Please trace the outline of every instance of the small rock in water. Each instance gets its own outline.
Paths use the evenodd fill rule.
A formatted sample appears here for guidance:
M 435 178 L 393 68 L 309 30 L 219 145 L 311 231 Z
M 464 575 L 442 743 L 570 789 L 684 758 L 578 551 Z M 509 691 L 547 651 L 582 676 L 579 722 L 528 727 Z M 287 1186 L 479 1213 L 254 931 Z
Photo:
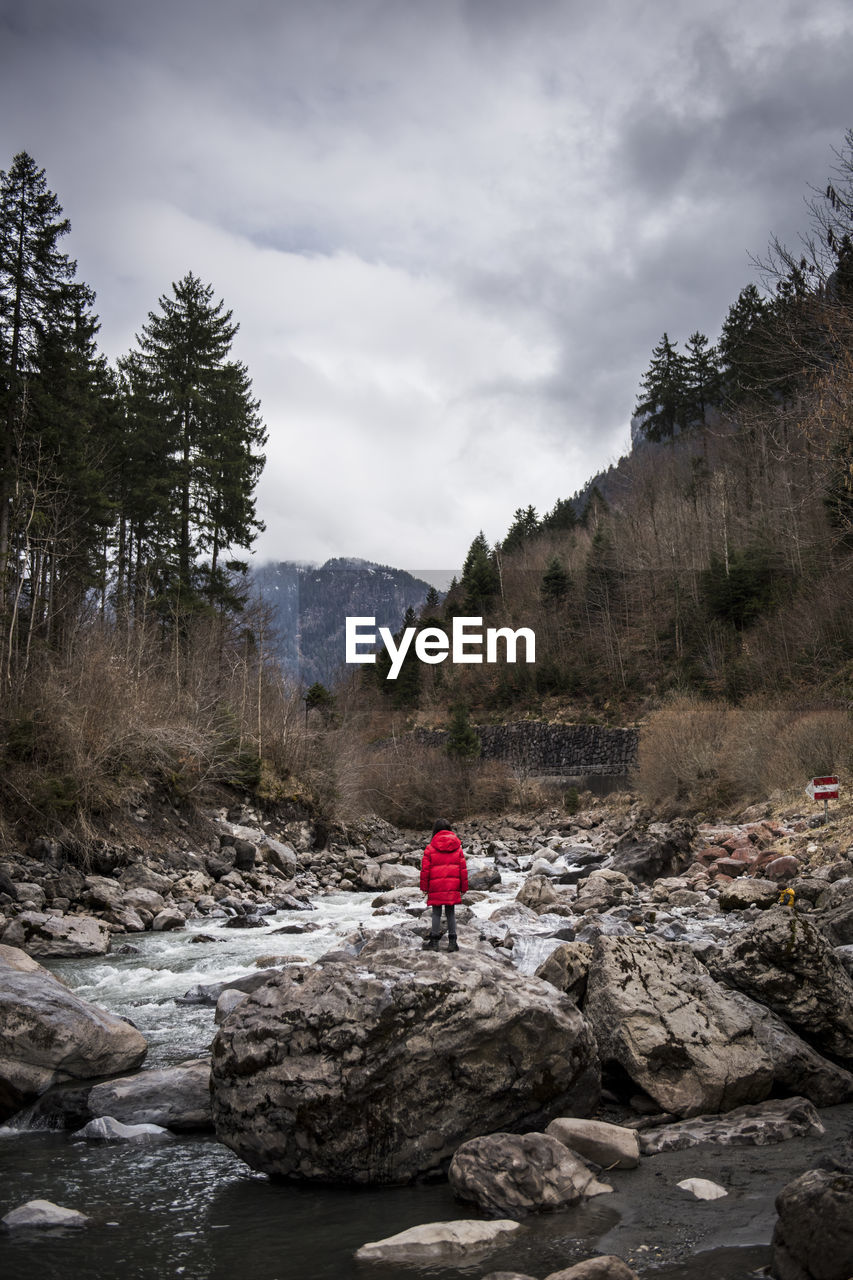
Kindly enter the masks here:
M 72 1135 L 74 1139 L 110 1142 L 147 1142 L 173 1139 L 174 1135 L 163 1126 L 148 1123 L 132 1124 L 125 1124 L 109 1116 L 94 1119 Z
M 639 1280 L 638 1275 L 620 1258 L 614 1255 L 603 1255 L 582 1261 L 568 1268 L 550 1274 L 545 1280 Z
M 444 1258 L 459 1258 L 501 1246 L 521 1228 L 517 1221 L 499 1219 L 494 1221 L 464 1220 L 427 1224 L 404 1231 L 380 1241 L 367 1243 L 356 1251 L 355 1258 L 360 1261 L 420 1262 Z
M 727 1196 L 727 1191 L 719 1185 L 709 1180 L 698 1178 L 689 1178 L 677 1183 L 678 1187 L 693 1194 L 697 1199 L 706 1200 L 715 1200 Z
M 47 1200 L 35 1199 L 22 1204 L 4 1216 L 1 1220 L 7 1231 L 26 1228 L 72 1227 L 77 1228 L 85 1226 L 90 1219 L 79 1211 L 57 1205 Z

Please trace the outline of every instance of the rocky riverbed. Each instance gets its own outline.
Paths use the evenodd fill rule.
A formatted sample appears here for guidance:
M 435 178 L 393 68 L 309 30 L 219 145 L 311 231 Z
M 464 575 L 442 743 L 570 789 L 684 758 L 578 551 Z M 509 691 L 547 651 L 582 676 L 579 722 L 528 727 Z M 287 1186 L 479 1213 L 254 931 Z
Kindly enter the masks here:
M 0 1148 L 5 1177 L 0 1216 L 40 1197 L 89 1214 L 86 1230 L 14 1228 L 0 1246 L 15 1275 L 51 1259 L 64 1275 L 129 1227 L 123 1247 L 138 1276 L 170 1270 L 178 1217 L 182 1275 L 212 1275 L 244 1230 L 264 1235 L 257 1276 L 365 1275 L 375 1264 L 353 1258 L 360 1245 L 429 1223 L 506 1216 L 522 1224 L 499 1248 L 397 1263 L 376 1274 L 484 1275 L 498 1268 L 541 1277 L 596 1253 L 619 1254 L 637 1274 L 741 1276 L 770 1261 L 776 1195 L 797 1175 L 827 1164 L 842 1190 L 807 1185 L 808 1219 L 833 1214 L 819 1198 L 848 1194 L 853 1120 L 853 851 L 844 822 L 820 829 L 805 814 L 748 814 L 731 826 L 655 823 L 627 803 L 595 806 L 571 819 L 557 812 L 461 826 L 473 886 L 458 913 L 460 953 L 422 953 L 427 922 L 416 880 L 424 833 L 399 832 L 378 821 L 328 833 L 304 823 L 275 824 L 246 809 L 213 812 L 204 844 L 179 833 L 157 844 L 103 848 L 87 874 L 45 839 L 0 865 L 0 1109 L 7 1122 Z M 614 1167 L 607 1153 L 571 1146 L 567 1117 L 587 1117 L 613 1125 L 639 1153 L 634 1167 Z M 775 1249 L 780 1280 L 807 1280 L 810 1270 L 790 1270 L 810 1248 L 781 1235 Z M 129 1221 L 127 1201 L 147 1205 L 148 1261 Z M 718 1199 L 707 1201 L 677 1185 L 696 1178 L 716 1183 Z M 311 1215 L 326 1223 L 337 1214 L 333 1237 L 311 1245 Z M 213 1211 L 238 1188 L 239 1213 Z M 114 1203 L 116 1161 L 129 1191 Z M 288 1264 L 280 1263 L 284 1225 L 290 1228 Z M 277 1204 L 274 1222 L 257 1210 Z M 169 1181 L 180 1167 L 183 1191 Z

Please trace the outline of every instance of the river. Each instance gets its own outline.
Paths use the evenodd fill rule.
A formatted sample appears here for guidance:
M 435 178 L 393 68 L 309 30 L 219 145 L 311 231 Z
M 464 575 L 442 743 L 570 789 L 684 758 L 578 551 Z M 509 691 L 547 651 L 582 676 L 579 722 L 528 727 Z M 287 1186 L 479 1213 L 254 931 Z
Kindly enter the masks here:
M 354 1262 L 354 1251 L 362 1244 L 426 1222 L 477 1215 L 455 1201 L 446 1183 L 390 1189 L 350 1189 L 276 1183 L 252 1171 L 212 1137 L 187 1135 L 168 1143 L 147 1145 L 76 1143 L 69 1134 L 10 1127 L 0 1130 L 0 1215 L 26 1200 L 44 1198 L 85 1212 L 93 1220 L 85 1230 L 0 1237 L 0 1274 L 7 1280 L 92 1280 L 115 1276 L 127 1280 L 179 1276 L 194 1280 L 243 1276 L 249 1280 L 445 1280 L 512 1268 L 539 1277 L 599 1252 L 617 1252 L 646 1274 L 672 1280 L 744 1280 L 765 1264 L 774 1190 L 803 1169 L 853 1124 L 853 1107 L 832 1108 L 826 1142 L 798 1140 L 776 1148 L 725 1149 L 702 1157 L 693 1150 L 643 1160 L 640 1170 L 621 1175 L 615 1192 L 563 1213 L 526 1220 L 524 1233 L 508 1248 L 462 1266 L 368 1266 Z M 191 986 L 238 977 L 268 956 L 314 959 L 359 925 L 379 929 L 400 917 L 371 915 L 371 895 L 344 893 L 317 897 L 315 912 L 269 916 L 264 927 L 244 932 L 202 919 L 181 932 L 127 936 L 136 953 L 50 964 L 80 995 L 131 1019 L 148 1038 L 148 1067 L 171 1064 L 206 1053 L 215 1030 L 212 1007 L 176 1003 Z M 686 1176 L 708 1176 L 732 1184 L 728 1201 L 696 1202 L 673 1186 Z M 515 887 L 506 879 L 501 892 L 485 896 L 474 908 L 483 917 Z M 303 934 L 277 934 L 274 930 L 292 922 L 320 926 Z M 524 968 L 536 966 L 538 946 L 532 941 Z M 201 933 L 213 941 L 193 941 Z

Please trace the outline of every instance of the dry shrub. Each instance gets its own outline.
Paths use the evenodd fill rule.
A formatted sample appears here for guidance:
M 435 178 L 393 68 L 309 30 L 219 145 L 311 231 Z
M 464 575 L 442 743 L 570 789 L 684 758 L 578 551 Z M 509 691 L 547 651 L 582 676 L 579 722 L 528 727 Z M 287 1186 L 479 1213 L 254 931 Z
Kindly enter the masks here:
M 736 708 L 722 701 L 704 702 L 689 696 L 674 697 L 652 716 L 641 730 L 635 784 L 648 803 L 662 814 L 702 810 L 720 812 L 732 806 L 766 799 L 773 791 L 801 790 L 812 776 L 849 773 L 853 765 L 853 738 L 850 712 L 838 709 L 817 709 L 755 698 Z
M 503 811 L 513 794 L 513 780 L 508 768 L 496 762 L 452 760 L 443 750 L 420 745 L 408 737 L 371 750 L 362 767 L 360 795 L 363 809 L 371 810 L 394 824 L 407 827 L 429 826 L 440 813 L 456 821 L 477 813 Z
M 702 808 L 715 807 L 731 799 L 731 776 L 726 764 L 725 750 L 732 734 L 734 713 L 726 704 L 719 702 L 704 702 L 692 696 L 679 696 L 673 698 L 648 719 L 640 734 L 635 785 L 653 807 L 664 812 L 678 812 L 697 807 Z
M 849 780 L 853 758 L 853 719 L 848 711 L 835 709 L 804 712 L 781 729 L 772 745 L 768 743 L 766 766 L 766 778 L 771 787 L 780 789 L 801 788 L 814 776 L 843 775 Z

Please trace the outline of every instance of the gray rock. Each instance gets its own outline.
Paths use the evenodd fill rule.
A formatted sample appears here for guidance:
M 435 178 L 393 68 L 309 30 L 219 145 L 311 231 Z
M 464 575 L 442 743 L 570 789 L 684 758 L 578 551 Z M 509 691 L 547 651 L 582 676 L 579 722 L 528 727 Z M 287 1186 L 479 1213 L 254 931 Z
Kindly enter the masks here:
M 147 1123 L 125 1124 L 109 1116 L 103 1116 L 90 1121 L 73 1135 L 74 1139 L 91 1141 L 147 1143 L 174 1139 L 174 1135 L 167 1129 L 159 1125 Z
M 216 1006 L 224 991 L 234 990 L 248 993 L 258 989 L 281 971 L 277 967 L 268 967 L 228 981 L 209 984 L 199 984 L 187 991 L 184 996 L 177 999 L 177 1003 Z
M 746 877 L 739 877 L 720 888 L 719 904 L 722 911 L 727 912 L 738 910 L 746 910 L 753 905 L 765 910 L 777 904 L 779 896 L 779 886 L 767 881 L 757 880 Z
M 556 1272 L 550 1273 L 546 1280 L 639 1280 L 639 1276 L 621 1259 L 614 1255 L 600 1255 Z
M 38 1228 L 82 1228 L 91 1220 L 79 1211 L 57 1205 L 47 1200 L 36 1199 L 27 1202 L 8 1213 L 1 1220 L 7 1231 Z
M 592 953 L 592 948 L 588 943 L 574 941 L 561 943 L 539 967 L 536 971 L 536 976 L 566 994 L 580 1006 L 585 995 Z
M 853 944 L 848 944 L 839 946 L 834 948 L 836 954 L 841 961 L 849 975 L 853 978 Z
M 608 869 L 597 869 L 578 884 L 578 895 L 574 903 L 574 909 L 579 914 L 587 910 L 604 911 L 631 899 L 635 890 L 631 880 L 620 872 Z
M 766 1008 L 741 992 L 731 991 L 731 997 L 750 1019 L 755 1036 L 772 1063 L 776 1091 L 806 1098 L 818 1107 L 833 1106 L 853 1099 L 853 1074 L 823 1057 L 787 1026 L 783 1020 Z
M 366 1183 L 399 1183 L 441 1166 L 462 1142 L 480 1132 L 510 1127 L 529 1128 L 564 1113 L 586 1113 L 598 1098 L 598 1072 L 591 1032 L 571 1001 L 537 980 L 522 977 L 487 947 L 448 955 L 393 946 L 379 934 L 364 945 L 358 957 L 336 951 L 309 968 L 281 972 L 241 1004 L 220 1027 L 214 1042 L 212 1071 L 214 1119 L 218 1136 L 252 1167 L 291 1177 Z
M 175 907 L 166 907 L 155 916 L 152 924 L 152 928 L 154 932 L 171 931 L 183 928 L 186 922 L 186 919 L 183 913 Z
M 663 877 L 677 874 L 690 861 L 690 848 L 696 828 L 685 820 L 678 820 L 670 824 L 652 823 L 646 829 L 640 828 L 633 829 L 618 839 L 614 847 L 611 862 L 612 869 L 622 872 L 635 882 L 651 882 Z
M 163 1126 L 177 1132 L 210 1130 L 212 1126 L 209 1085 L 210 1065 L 207 1059 L 194 1059 L 176 1066 L 144 1071 L 134 1075 L 106 1081 L 93 1086 L 88 1095 L 88 1108 L 93 1117 L 111 1117 L 126 1124 L 136 1125 L 143 1124 Z
M 121 885 L 125 891 L 132 889 L 144 889 L 151 890 L 162 896 L 166 895 L 171 891 L 172 879 L 167 875 L 157 871 L 144 862 L 138 862 L 124 869 L 119 877 Z
M 122 904 L 122 888 L 118 881 L 110 877 L 94 875 L 86 875 L 84 882 L 84 887 L 81 898 L 85 905 L 97 910 L 105 910 L 114 909 Z
M 6 950 L 0 958 L 0 1120 L 5 1119 L 59 1082 L 114 1074 L 137 1067 L 145 1057 L 148 1045 L 140 1032 L 123 1020 L 78 997 L 43 967 L 28 968 L 21 960 L 9 959 Z
M 240 1003 L 247 998 L 248 993 L 233 988 L 224 990 L 217 1001 L 214 1016 L 215 1025 L 219 1025 Z
M 420 872 L 418 868 L 401 864 L 386 863 L 381 866 L 379 874 L 379 884 L 381 888 L 390 889 L 406 887 L 419 887 Z
M 520 1228 L 520 1223 L 510 1220 L 497 1220 L 489 1222 L 477 1220 L 461 1220 L 427 1224 L 409 1229 L 380 1241 L 365 1244 L 355 1254 L 356 1259 L 363 1262 L 421 1263 L 437 1260 L 453 1261 L 480 1254 L 504 1246 Z
M 558 1117 L 547 1126 L 545 1133 L 558 1140 L 582 1157 L 608 1170 L 612 1168 L 623 1169 L 635 1168 L 639 1164 L 640 1152 L 639 1140 L 636 1130 L 586 1118 Z
M 750 1019 L 688 948 L 651 939 L 602 937 L 594 945 L 584 1012 L 596 1035 L 601 1061 L 614 1060 L 666 1111 L 682 1116 L 722 1111 L 767 1097 L 773 1082 L 773 1066 L 752 1030 Z
M 687 1191 L 697 1199 L 706 1200 L 714 1200 L 726 1197 L 728 1193 L 723 1187 L 709 1180 L 700 1178 L 687 1178 L 676 1184 L 678 1188 Z
M 535 1280 L 535 1278 L 523 1273 L 506 1271 L 500 1271 L 496 1272 L 490 1272 L 481 1279 L 483 1280 Z
M 122 897 L 122 901 L 125 906 L 137 911 L 146 911 L 153 917 L 166 908 L 166 899 L 161 893 L 150 888 L 135 886 L 124 890 Z
M 528 876 L 518 893 L 515 900 L 518 904 L 529 908 L 537 914 L 545 912 L 551 912 L 569 907 L 573 900 L 565 893 L 560 893 L 549 878 L 545 876 Z
M 0 938 L 4 944 L 22 949 L 35 958 L 73 958 L 105 954 L 109 950 L 111 933 L 103 922 L 91 916 L 59 915 L 25 911 L 7 924 Z
M 23 903 L 31 903 L 34 909 L 39 910 L 44 906 L 46 899 L 46 895 L 44 890 L 40 885 L 28 882 L 18 881 L 13 884 L 16 891 L 16 898 L 14 899 Z
M 777 1197 L 776 1208 L 779 1216 L 772 1238 L 770 1273 L 777 1280 L 848 1280 L 853 1272 L 853 1175 L 816 1169 L 806 1172 L 786 1185 Z
M 853 980 L 823 934 L 810 921 L 788 908 L 778 907 L 764 913 L 753 923 L 735 934 L 712 961 L 715 974 L 773 1011 L 801 1035 L 822 1050 L 844 1060 L 853 1061 Z
M 832 945 L 836 946 L 849 945 L 853 944 L 853 901 L 848 899 L 830 909 L 819 911 L 814 917 L 814 922 L 826 936 Z
M 590 1169 L 560 1141 L 545 1134 L 537 1133 L 518 1134 L 494 1133 L 467 1141 L 458 1148 L 451 1162 L 448 1175 L 451 1188 L 458 1198 L 474 1203 L 486 1213 L 522 1216 L 530 1213 L 559 1210 L 575 1203 L 584 1195 L 594 1195 L 611 1189 L 599 1183 Z
M 723 1146 L 765 1146 L 812 1133 L 820 1133 L 824 1131 L 817 1112 L 812 1104 L 802 1097 L 771 1101 L 735 1109 L 724 1116 L 700 1116 L 669 1125 L 665 1125 L 640 1133 L 640 1147 L 642 1155 L 652 1155 L 663 1151 L 682 1150 L 705 1142 Z

